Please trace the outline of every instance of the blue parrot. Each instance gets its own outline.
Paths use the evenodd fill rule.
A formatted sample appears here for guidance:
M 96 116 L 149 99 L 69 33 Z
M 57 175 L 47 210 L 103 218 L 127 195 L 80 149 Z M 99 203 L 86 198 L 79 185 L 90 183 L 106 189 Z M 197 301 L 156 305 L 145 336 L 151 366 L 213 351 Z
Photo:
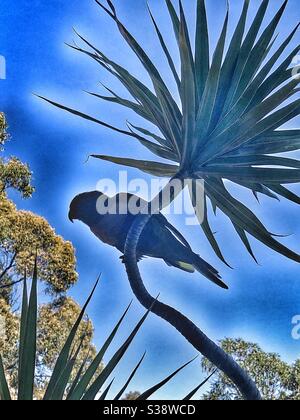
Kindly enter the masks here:
M 135 195 L 126 193 L 121 193 L 111 198 L 97 191 L 83 193 L 75 197 L 70 205 L 69 218 L 71 221 L 78 220 L 87 225 L 95 236 L 103 242 L 118 249 L 123 255 L 127 235 L 135 219 L 141 211 L 137 210 L 144 208 L 149 204 Z M 163 259 L 168 266 L 172 266 L 180 269 L 186 272 L 192 273 L 196 270 L 212 282 L 224 289 L 229 289 L 223 282 L 217 270 L 215 269 L 198 255 L 194 253 L 188 243 L 177 229 L 175 229 L 161 213 L 152 215 L 140 238 L 137 250 L 137 257 L 139 261 L 144 257 L 150 257 Z M 98 210 L 101 204 L 101 211 Z

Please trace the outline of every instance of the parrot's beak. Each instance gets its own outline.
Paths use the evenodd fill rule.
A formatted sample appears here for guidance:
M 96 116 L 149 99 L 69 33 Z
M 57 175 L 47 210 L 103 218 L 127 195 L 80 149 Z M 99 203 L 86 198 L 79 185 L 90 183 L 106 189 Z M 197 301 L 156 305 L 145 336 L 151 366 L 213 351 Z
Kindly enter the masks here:
M 69 211 L 68 217 L 71 223 L 74 223 L 74 217 L 73 219 L 72 213 L 73 212 Z

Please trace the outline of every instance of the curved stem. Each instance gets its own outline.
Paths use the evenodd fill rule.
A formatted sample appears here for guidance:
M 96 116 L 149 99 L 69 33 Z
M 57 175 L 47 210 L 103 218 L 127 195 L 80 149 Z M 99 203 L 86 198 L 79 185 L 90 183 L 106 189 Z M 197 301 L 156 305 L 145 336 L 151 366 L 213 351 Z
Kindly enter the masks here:
M 261 400 L 261 396 L 255 384 L 249 376 L 234 360 L 212 341 L 188 318 L 172 307 L 161 302 L 157 301 L 151 310 L 155 314 L 165 320 L 179 331 L 198 351 L 218 368 L 226 374 L 238 388 L 243 396 L 247 400 Z M 148 293 L 144 285 L 138 268 L 136 251 L 139 240 L 143 230 L 152 216 L 148 214 L 138 216 L 132 226 L 128 234 L 124 250 L 126 270 L 132 290 L 139 301 L 146 309 L 150 309 L 156 299 Z

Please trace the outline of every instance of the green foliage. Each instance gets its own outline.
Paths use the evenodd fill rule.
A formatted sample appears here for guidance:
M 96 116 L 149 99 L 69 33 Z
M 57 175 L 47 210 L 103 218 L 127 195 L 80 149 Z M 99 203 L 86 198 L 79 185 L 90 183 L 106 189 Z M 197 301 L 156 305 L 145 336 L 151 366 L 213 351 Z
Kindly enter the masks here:
M 2 298 L 0 298 L 0 354 L 3 354 L 3 363 L 6 369 L 8 377 L 8 381 L 12 389 L 16 389 L 17 383 L 17 374 L 16 363 L 18 356 L 19 323 L 19 316 L 13 313 L 9 304 Z
M 28 165 L 21 162 L 18 158 L 14 157 L 7 159 L 0 157 L 0 289 L 0 293 L 9 303 L 9 293 L 3 287 L 20 280 L 26 270 L 31 273 L 34 265 L 35 253 L 39 248 L 38 266 L 40 279 L 47 283 L 48 292 L 56 294 L 64 292 L 77 281 L 77 274 L 74 267 L 76 263 L 73 247 L 69 241 L 64 241 L 62 237 L 58 236 L 45 219 L 30 212 L 19 211 L 13 202 L 9 200 L 6 194 L 7 189 L 11 188 L 21 193 L 24 198 L 30 198 L 35 189 L 31 186 L 32 174 Z M 0 113 L 0 130 L 3 145 L 7 138 L 6 125 L 4 114 Z
M 27 281 L 24 284 L 19 338 L 18 342 L 17 379 L 17 390 L 11 387 L 11 380 L 10 373 L 6 371 L 2 356 L 0 354 L 0 400 L 8 400 L 12 399 L 25 400 L 39 399 L 48 400 L 83 400 L 106 399 L 113 381 L 105 388 L 106 383 L 127 352 L 150 312 L 146 313 L 133 329 L 127 338 L 103 368 L 103 359 L 120 329 L 130 307 L 128 307 L 99 352 L 95 356 L 95 349 L 90 347 L 88 336 L 92 334 L 90 322 L 87 320 L 82 324 L 87 307 L 95 291 L 98 281 L 82 310 L 78 313 L 78 306 L 70 300 L 65 301 L 65 306 L 59 305 L 58 310 L 53 310 L 52 306 L 42 306 L 40 310 L 40 318 L 38 322 L 37 282 L 38 284 L 37 263 L 36 259 L 29 298 L 27 292 Z M 143 394 L 145 400 L 167 383 L 190 363 L 190 361 Z M 48 364 L 51 375 L 44 388 L 39 386 L 39 363 Z M 118 394 L 118 398 L 122 396 L 144 358 L 144 355 L 140 362 L 134 370 L 126 384 Z M 52 327 L 57 329 L 56 344 L 51 332 Z M 77 319 L 70 329 L 68 328 L 75 316 L 76 311 Z M 41 344 L 44 353 L 38 352 Z M 85 355 L 83 359 L 79 356 L 82 351 Z M 62 344 L 62 350 L 58 351 Z M 68 322 L 65 320 L 72 317 Z M 56 352 L 53 346 L 56 345 Z
M 229 354 L 251 375 L 262 394 L 263 399 L 268 400 L 300 400 L 300 360 L 296 361 L 292 366 L 281 360 L 278 354 L 264 352 L 257 344 L 246 342 L 240 339 L 224 339 L 221 343 L 223 349 Z M 243 399 L 234 385 L 228 379 L 224 374 L 218 372 L 209 392 L 205 394 L 204 399 L 209 400 L 241 400 Z M 204 358 L 201 365 L 208 374 L 215 368 Z
M 286 0 L 267 26 L 262 26 L 270 0 L 263 0 L 247 31 L 249 0 L 244 0 L 244 7 L 226 52 L 228 12 L 210 64 L 209 55 L 211 48 L 204 0 L 197 0 L 197 15 L 195 49 L 194 53 L 184 10 L 180 0 L 180 11 L 176 11 L 171 0 L 165 0 L 178 46 L 181 64 L 181 78 L 174 64 L 175 58 L 171 57 L 161 31 L 151 12 L 151 20 L 179 91 L 182 105 L 180 107 L 162 78 L 161 73 L 141 46 L 122 23 L 112 2 L 107 0 L 107 7 L 97 0 L 98 5 L 112 18 L 125 41 L 138 57 L 152 82 L 153 91 L 131 74 L 120 64 L 113 61 L 81 35 L 77 33 L 84 46 L 69 45 L 75 50 L 87 56 L 118 79 L 128 91 L 132 99 L 125 99 L 107 88 L 111 96 L 92 93 L 94 97 L 124 106 L 153 125 L 153 130 L 128 124 L 128 130 L 116 128 L 99 119 L 47 99 L 49 103 L 71 113 L 130 137 L 138 141 L 155 155 L 168 160 L 173 164 L 148 161 L 143 161 L 99 155 L 95 157 L 139 169 L 157 176 L 171 177 L 179 173 L 183 177 L 205 180 L 206 212 L 202 228 L 216 254 L 225 262 L 222 253 L 209 225 L 208 212 L 208 202 L 228 216 L 248 252 L 255 258 L 248 239 L 248 234 L 285 256 L 299 262 L 300 256 L 277 241 L 251 210 L 233 197 L 223 180 L 229 180 L 251 191 L 256 196 L 260 193 L 272 198 L 280 196 L 299 204 L 300 198 L 286 188 L 286 184 L 298 183 L 300 179 L 299 160 L 278 158 L 275 154 L 300 149 L 299 130 L 277 130 L 284 124 L 300 114 L 300 99 L 292 99 L 298 92 L 299 78 L 293 76 L 293 70 L 290 66 L 295 55 L 299 52 L 300 46 L 296 47 L 293 52 L 278 65 L 278 61 L 295 36 L 298 25 L 284 41 L 271 53 L 279 23 L 287 5 Z M 191 197 L 196 208 L 195 197 Z
M 34 394 L 35 398 L 40 399 L 44 394 L 49 381 L 49 374 L 54 368 L 58 352 L 63 346 L 72 327 L 79 315 L 81 310 L 78 304 L 70 298 L 63 298 L 48 304 L 40 305 L 38 312 L 37 335 L 37 360 L 34 389 Z M 16 395 L 18 372 L 18 346 L 20 322 L 20 318 L 18 314 L 12 312 L 12 308 L 2 299 L 0 302 L 0 319 L 4 328 L 0 337 L 0 352 L 3 356 L 3 363 L 8 373 L 8 381 L 11 389 Z M 92 342 L 94 329 L 91 321 L 86 316 L 80 323 L 74 342 L 74 346 L 77 347 L 81 344 L 79 353 L 71 375 L 71 380 L 75 379 L 76 374 L 83 363 L 89 364 L 94 358 L 96 354 L 96 349 Z M 98 369 L 98 374 L 103 369 L 102 364 Z M 84 373 L 85 369 L 81 372 Z
M 0 192 L 4 193 L 7 189 L 12 188 L 21 193 L 24 198 L 30 198 L 34 190 L 30 183 L 32 174 L 28 166 L 15 157 L 12 157 L 8 160 L 0 159 Z
M 7 139 L 8 135 L 7 134 L 7 125 L 4 113 L 0 112 L 0 151 L 2 147 Z
M 38 360 L 35 384 L 35 395 L 44 391 L 48 379 L 46 371 L 52 369 L 57 352 L 70 327 L 70 323 L 74 322 L 80 311 L 79 307 L 72 299 L 57 298 L 77 281 L 77 274 L 75 270 L 76 263 L 73 246 L 55 233 L 46 220 L 30 212 L 19 211 L 11 200 L 6 195 L 7 190 L 11 188 L 19 192 L 23 198 L 29 198 L 35 189 L 31 186 L 32 175 L 28 166 L 15 157 L 7 158 L 0 157 L 0 319 L 5 325 L 4 335 L 0 339 L 0 351 L 3 355 L 3 363 L 7 371 L 10 388 L 15 395 L 18 385 L 17 364 L 18 356 L 18 339 L 20 323 L 20 316 L 16 313 L 17 303 L 17 284 L 23 281 L 25 272 L 30 273 L 34 268 L 36 249 L 40 250 L 37 264 L 39 271 L 39 279 L 46 283 L 46 290 L 55 296 L 56 300 L 50 304 L 42 306 L 39 310 L 37 353 Z M 90 358 L 94 355 L 95 349 L 91 344 L 92 332 L 93 328 L 89 320 L 82 322 L 79 333 L 83 328 L 87 331 L 78 359 L 79 363 L 90 351 Z M 0 113 L 0 123 L 1 147 L 8 138 L 4 114 Z
M 300 360 L 297 360 L 292 366 L 292 370 L 291 375 L 289 379 L 289 387 L 291 392 L 289 398 L 292 400 L 300 400 Z
M 7 189 L 12 188 L 16 190 L 22 194 L 24 198 L 30 198 L 34 190 L 31 184 L 32 174 L 28 166 L 20 161 L 17 157 L 11 157 L 7 159 L 0 157 L 0 194 L 4 193 Z M 5 116 L 1 111 L 0 113 L 0 151 L 3 151 L 3 147 L 8 138 L 7 127 Z
M 44 281 L 47 285 L 48 292 L 53 293 L 59 293 L 64 292 L 77 281 L 77 274 L 75 270 L 76 261 L 72 244 L 61 237 L 57 235 L 45 219 L 30 212 L 17 210 L 16 206 L 3 193 L 0 197 L 0 269 L 2 266 L 2 275 L 0 272 L 0 282 L 2 279 L 3 272 L 9 274 L 9 279 L 14 280 L 19 278 L 24 275 L 25 270 L 31 272 L 34 266 L 35 250 L 39 249 L 38 266 L 40 279 Z
M 128 393 L 127 393 L 122 400 L 127 401 L 132 401 L 137 400 L 140 395 L 141 395 L 140 392 L 136 391 L 132 391 Z
M 58 350 L 62 349 L 70 330 L 76 321 L 82 308 L 72 299 L 68 297 L 64 297 L 51 303 L 40 306 L 38 313 L 37 336 L 37 357 L 39 361 L 36 372 L 36 383 L 37 390 L 35 394 L 43 395 L 45 391 L 48 381 L 49 371 L 53 370 L 56 361 Z M 94 329 L 91 320 L 86 316 L 79 325 L 77 333 L 74 339 L 74 348 L 78 348 L 80 344 L 80 350 L 75 361 L 70 379 L 74 380 L 78 371 L 84 362 L 89 365 L 96 355 L 96 347 L 92 344 Z M 103 367 L 100 365 L 96 373 L 99 374 Z M 84 373 L 86 368 L 81 371 Z

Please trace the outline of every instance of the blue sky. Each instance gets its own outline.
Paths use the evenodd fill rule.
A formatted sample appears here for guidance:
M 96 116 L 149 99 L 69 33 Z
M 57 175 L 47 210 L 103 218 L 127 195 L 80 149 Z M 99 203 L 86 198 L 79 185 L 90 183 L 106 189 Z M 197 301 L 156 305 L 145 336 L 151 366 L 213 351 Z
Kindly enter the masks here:
M 76 37 L 72 32 L 73 26 L 149 85 L 148 79 L 141 66 L 120 37 L 114 25 L 92 0 L 59 1 L 15 0 L 13 5 L 7 0 L 2 0 L 0 7 L 1 18 L 0 54 L 7 59 L 7 80 L 0 80 L 1 88 L 0 108 L 7 114 L 12 139 L 7 148 L 7 153 L 16 155 L 30 164 L 34 173 L 35 195 L 30 201 L 22 201 L 14 196 L 20 208 L 29 209 L 47 218 L 59 234 L 72 241 L 76 249 L 80 281 L 69 293 L 82 304 L 97 276 L 102 271 L 102 282 L 88 311 L 95 325 L 95 342 L 99 346 L 132 297 L 123 266 L 119 262 L 117 252 L 96 240 L 85 227 L 79 224 L 71 225 L 67 219 L 68 205 L 76 193 L 94 189 L 100 178 L 118 179 L 118 167 L 99 161 L 84 162 L 90 153 L 97 153 L 133 157 L 152 158 L 144 149 L 132 140 L 59 111 L 36 99 L 31 93 L 38 93 L 89 113 L 122 128 L 127 117 L 133 122 L 139 122 L 135 116 L 120 108 L 88 97 L 82 90 L 101 91 L 100 81 L 122 92 L 122 88 L 104 72 L 86 58 L 67 48 L 63 42 L 71 42 Z M 141 266 L 146 285 L 153 294 L 161 293 L 161 298 L 182 311 L 215 340 L 225 337 L 240 337 L 260 343 L 266 350 L 280 353 L 288 361 L 294 361 L 300 355 L 300 342 L 291 339 L 292 317 L 300 313 L 300 281 L 298 265 L 252 241 L 261 265 L 256 265 L 246 253 L 227 220 L 219 214 L 212 222 L 227 258 L 235 267 L 234 271 L 227 269 L 213 254 L 199 227 L 185 226 L 181 218 L 173 216 L 169 219 L 183 232 L 195 250 L 218 268 L 230 286 L 230 292 L 219 290 L 197 275 L 188 275 L 166 267 L 162 263 L 150 260 L 143 262 Z M 166 324 L 152 315 L 118 371 L 115 391 L 146 348 L 148 353 L 143 367 L 131 388 L 143 390 L 195 355 L 194 349 Z M 263 197 L 259 206 L 247 193 L 239 191 L 240 197 L 266 222 L 272 231 L 292 235 L 283 241 L 299 252 L 300 244 L 299 208 L 283 200 L 279 203 Z M 141 41 L 155 62 L 163 68 L 163 74 L 167 81 L 171 80 L 147 15 L 144 0 L 116 1 L 120 14 L 136 37 Z M 156 397 L 180 398 L 201 381 L 202 375 L 195 363 L 176 379 Z M 212 42 L 215 44 L 226 7 L 226 0 L 207 0 Z M 280 27 L 279 40 L 286 36 L 299 20 L 300 14 L 298 0 L 290 0 L 285 16 Z M 152 8 L 174 53 L 176 49 L 163 1 L 151 1 Z M 126 324 L 127 331 L 144 311 L 135 300 Z M 242 7 L 242 1 L 231 1 L 231 28 L 236 21 Z M 194 0 L 186 0 L 184 4 L 193 29 Z M 267 17 L 267 21 L 282 1 L 272 0 Z M 261 1 L 252 0 L 250 10 L 252 16 Z M 140 172 L 128 170 L 129 180 L 141 176 Z M 289 122 L 289 127 L 299 127 L 299 118 Z M 298 33 L 290 50 L 300 41 Z M 299 187 L 293 185 L 293 190 L 300 193 Z

